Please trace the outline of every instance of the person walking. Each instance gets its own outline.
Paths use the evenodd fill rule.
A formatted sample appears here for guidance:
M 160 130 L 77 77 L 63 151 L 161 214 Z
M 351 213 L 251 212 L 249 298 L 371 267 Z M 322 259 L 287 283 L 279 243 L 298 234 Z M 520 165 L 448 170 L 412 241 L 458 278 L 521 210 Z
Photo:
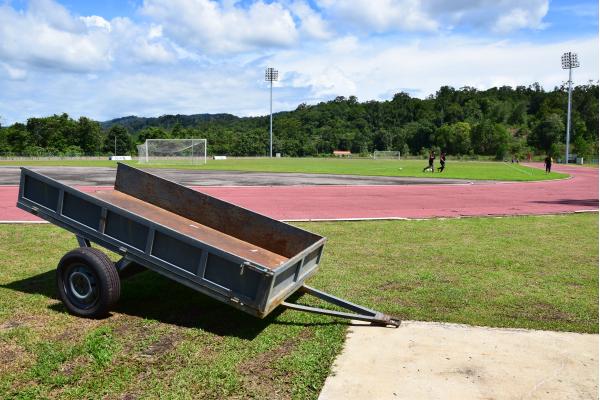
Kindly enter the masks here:
M 423 169 L 423 172 L 425 172 L 430 169 L 433 174 L 434 170 L 434 166 L 435 154 L 433 151 L 430 151 L 428 161 L 428 166 Z
M 438 168 L 438 172 L 442 173 L 445 168 L 446 158 L 446 153 L 444 152 L 443 151 L 440 155 L 440 167 Z
M 550 173 L 551 171 L 552 163 L 553 161 L 551 156 L 549 155 L 544 159 L 546 173 Z

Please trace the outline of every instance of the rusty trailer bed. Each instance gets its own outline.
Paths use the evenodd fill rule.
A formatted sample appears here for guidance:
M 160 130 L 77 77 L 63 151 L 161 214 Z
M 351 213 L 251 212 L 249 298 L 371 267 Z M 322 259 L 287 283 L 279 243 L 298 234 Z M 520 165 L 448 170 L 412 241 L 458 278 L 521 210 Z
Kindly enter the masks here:
M 318 235 L 240 207 L 119 162 L 114 189 L 85 193 L 27 168 L 22 168 L 17 206 L 75 234 L 81 247 L 90 247 L 92 242 L 120 254 L 122 258 L 115 266 L 119 273 L 141 267 L 155 271 L 205 294 L 259 317 L 263 318 L 279 305 L 299 310 L 365 320 L 382 324 L 398 325 L 398 320 L 308 287 L 303 283 L 317 271 L 326 239 Z M 346 313 L 309 307 L 286 302 L 286 298 L 299 289 L 354 312 Z M 70 275 L 64 290 L 92 296 L 93 274 L 82 273 L 81 267 Z M 82 293 L 78 292 L 82 279 L 86 289 Z

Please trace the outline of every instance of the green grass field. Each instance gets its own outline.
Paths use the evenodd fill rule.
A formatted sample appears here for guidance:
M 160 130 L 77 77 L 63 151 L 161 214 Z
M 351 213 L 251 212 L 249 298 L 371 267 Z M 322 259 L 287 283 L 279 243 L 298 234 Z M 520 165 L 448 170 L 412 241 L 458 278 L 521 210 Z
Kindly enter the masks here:
M 122 282 L 122 298 L 113 316 L 102 320 L 85 320 L 68 315 L 54 296 L 54 267 L 63 254 L 77 245 L 71 234 L 50 225 L 0 225 L 0 392 L 4 398 L 36 399 L 51 398 L 104 398 L 108 399 L 163 398 L 175 399 L 316 398 L 333 361 L 343 344 L 347 321 L 291 311 L 278 311 L 261 321 L 148 271 Z M 297 225 L 329 237 L 320 271 L 309 284 L 339 296 L 406 319 L 445 321 L 481 325 L 598 333 L 598 214 L 577 214 L 556 216 L 403 221 L 304 223 Z
M 428 162 L 424 160 L 380 160 L 358 159 L 310 158 L 282 158 L 278 159 L 258 158 L 240 158 L 220 161 L 208 160 L 207 165 L 196 165 L 182 164 L 168 165 L 138 164 L 135 160 L 129 163 L 135 166 L 150 167 L 209 170 L 229 170 L 269 172 L 286 172 L 375 176 L 424 177 L 484 180 L 523 181 L 555 179 L 567 177 L 569 175 L 558 173 L 545 174 L 543 170 L 510 163 L 496 162 L 456 161 L 448 161 L 446 170 L 442 173 L 421 172 Z M 56 161 L 1 161 L 0 165 L 63 166 L 85 166 L 116 167 L 116 162 L 100 160 L 74 160 L 58 160 Z

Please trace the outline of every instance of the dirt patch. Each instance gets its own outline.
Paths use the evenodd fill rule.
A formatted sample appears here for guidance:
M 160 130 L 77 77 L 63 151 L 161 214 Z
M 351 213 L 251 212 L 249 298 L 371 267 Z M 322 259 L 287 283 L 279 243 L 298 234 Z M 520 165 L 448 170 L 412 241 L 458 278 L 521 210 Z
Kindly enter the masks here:
M 180 335 L 176 333 L 171 332 L 166 334 L 162 336 L 156 341 L 148 346 L 141 354 L 146 357 L 153 359 L 157 359 L 173 350 L 181 339 Z
M 290 381 L 291 381 L 291 376 L 276 369 L 275 365 L 278 360 L 292 353 L 298 344 L 302 341 L 308 339 L 313 336 L 313 332 L 305 327 L 297 336 L 285 340 L 279 347 L 260 354 L 248 362 L 241 364 L 238 368 L 248 392 L 255 394 L 256 398 L 267 398 L 271 400 L 279 400 L 288 399 L 292 397 Z M 234 399 L 238 397 L 231 397 Z
M 575 322 L 576 318 L 572 315 L 559 309 L 555 306 L 551 304 L 543 302 L 538 303 L 532 303 L 523 305 L 521 308 L 515 310 L 511 313 L 506 313 L 507 316 L 514 318 L 522 318 L 537 321 L 552 321 L 571 322 Z
M 85 355 L 81 355 L 67 361 L 61 365 L 58 371 L 61 375 L 67 376 L 71 376 L 79 370 L 84 368 L 90 364 L 91 360 L 89 356 Z
M 18 371 L 24 368 L 30 361 L 27 351 L 22 347 L 16 344 L 4 344 L 0 346 L 0 372 L 14 371 Z

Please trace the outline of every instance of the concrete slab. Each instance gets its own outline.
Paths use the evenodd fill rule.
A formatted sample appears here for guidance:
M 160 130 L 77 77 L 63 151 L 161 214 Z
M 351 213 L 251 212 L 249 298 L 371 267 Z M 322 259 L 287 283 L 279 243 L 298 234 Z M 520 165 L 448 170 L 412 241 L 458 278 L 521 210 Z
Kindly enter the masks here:
M 502 329 L 439 323 L 406 321 L 397 329 L 357 325 L 350 328 L 344 350 L 335 361 L 332 375 L 328 377 L 319 398 L 320 400 L 385 399 L 552 399 L 598 399 L 598 335 L 513 329 Z

